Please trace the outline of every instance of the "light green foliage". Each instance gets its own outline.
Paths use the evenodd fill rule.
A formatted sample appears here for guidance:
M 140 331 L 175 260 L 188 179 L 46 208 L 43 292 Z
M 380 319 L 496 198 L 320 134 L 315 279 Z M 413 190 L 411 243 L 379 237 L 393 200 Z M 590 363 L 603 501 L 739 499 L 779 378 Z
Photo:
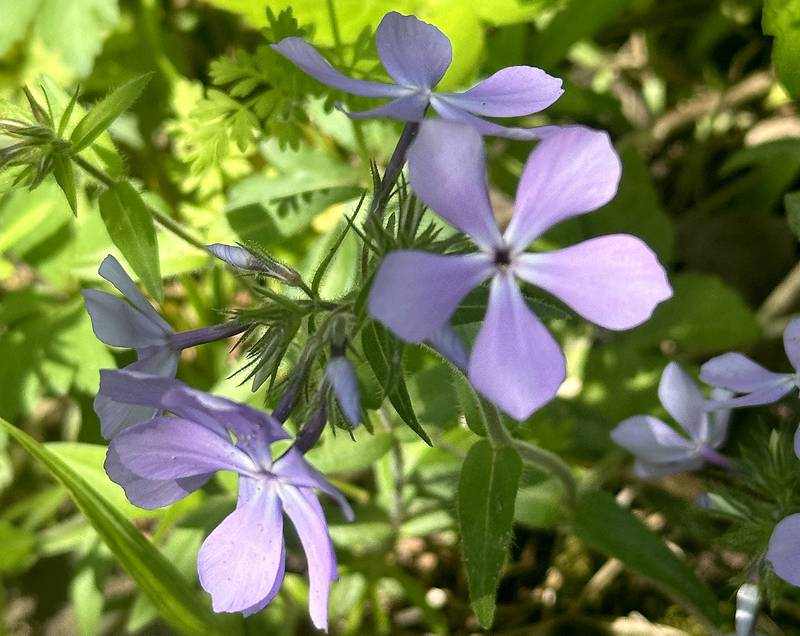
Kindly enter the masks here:
M 773 47 L 772 60 L 781 82 L 794 97 L 800 94 L 800 2 L 796 0 L 765 0 L 763 12 L 763 27 L 764 33 L 771 35 L 775 38 Z

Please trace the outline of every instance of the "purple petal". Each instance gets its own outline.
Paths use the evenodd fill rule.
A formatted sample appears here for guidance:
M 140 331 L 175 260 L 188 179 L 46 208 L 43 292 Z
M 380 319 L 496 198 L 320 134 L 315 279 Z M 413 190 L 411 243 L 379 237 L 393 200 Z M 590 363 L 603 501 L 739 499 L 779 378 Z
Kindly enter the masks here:
M 672 291 L 665 271 L 652 250 L 637 237 L 620 234 L 594 238 L 564 249 L 543 253 L 525 253 L 518 257 L 515 272 L 525 280 L 552 293 L 589 321 L 609 329 L 620 330 L 632 328 L 646 321 L 659 303 L 671 297 Z
M 350 118 L 359 120 L 373 118 L 384 118 L 401 121 L 418 121 L 422 120 L 429 101 L 427 97 L 417 93 L 399 97 L 386 104 L 379 107 L 361 111 L 355 111 L 343 110 Z
M 264 598 L 254 605 L 242 611 L 242 614 L 246 617 L 250 616 L 262 610 L 273 600 L 280 590 L 285 576 L 285 542 L 281 541 L 281 553 L 279 559 L 279 566 L 273 586 Z
M 561 80 L 551 76 L 541 69 L 528 66 L 514 66 L 501 69 L 472 88 L 462 93 L 437 93 L 438 99 L 474 114 L 495 117 L 513 117 L 529 115 L 545 109 L 557 100 L 563 93 Z
M 789 322 L 784 331 L 783 338 L 785 350 L 787 356 L 795 370 L 800 371 L 800 318 L 795 318 Z
M 771 564 L 776 574 L 785 581 L 796 586 L 800 586 L 800 514 L 793 514 L 784 518 L 775 526 L 770 539 L 766 558 Z
M 198 572 L 201 585 L 211 595 L 213 609 L 217 612 L 250 612 L 262 603 L 274 590 L 283 571 L 284 544 L 283 535 L 282 505 L 274 486 L 265 483 L 257 494 L 246 503 L 236 508 L 205 540 L 198 554 Z
M 421 21 L 412 15 L 402 15 L 393 11 L 384 16 L 376 31 L 376 43 L 379 56 L 387 72 L 397 83 L 408 87 L 428 89 L 433 88 L 440 80 L 450 65 L 452 58 L 452 49 L 449 39 L 435 26 Z
M 546 137 L 529 156 L 517 190 L 514 214 L 504 236 L 507 242 L 519 250 L 525 249 L 532 241 L 554 225 L 574 216 L 597 209 L 612 199 L 616 193 L 621 173 L 621 163 L 607 133 L 579 126 L 565 128 Z
M 490 249 L 500 243 L 501 239 L 489 199 L 486 181 L 486 169 L 482 137 L 470 126 L 433 119 L 424 121 L 415 140 L 408 153 L 409 175 L 410 183 L 416 194 L 436 213 L 458 229 L 467 234 L 479 245 L 485 249 Z
M 164 345 L 172 331 L 164 329 L 161 324 L 153 321 L 151 315 L 143 313 L 129 303 L 106 292 L 85 288 L 82 293 L 87 310 L 90 316 L 94 332 L 97 338 L 106 344 L 113 346 L 139 349 L 153 346 Z
M 324 84 L 348 93 L 369 97 L 384 98 L 390 98 L 399 97 L 411 93 L 410 89 L 395 85 L 378 82 L 352 79 L 342 74 L 318 53 L 316 49 L 300 37 L 290 37 L 270 46 L 276 51 L 291 61 L 305 72 Z
M 214 256 L 227 264 L 240 269 L 265 272 L 271 271 L 268 265 L 248 250 L 240 246 L 235 246 L 218 243 L 216 243 L 205 246 Z
M 726 440 L 730 421 L 730 417 L 732 412 L 730 408 L 720 407 L 719 405 L 732 397 L 732 393 L 724 389 L 714 388 L 711 392 L 710 400 L 707 400 L 705 406 L 707 413 L 707 427 L 700 432 L 699 440 L 706 446 L 712 449 L 716 449 L 722 446 Z
M 489 302 L 485 319 L 474 345 L 469 367 L 469 378 L 476 389 L 504 411 L 519 420 L 525 419 L 541 406 L 553 399 L 565 376 L 565 359 L 558 345 L 544 326 L 526 304 L 514 278 L 509 272 L 495 275 L 492 281 Z
M 158 313 L 147 300 L 121 265 L 112 255 L 107 255 L 99 267 L 98 273 L 118 290 L 141 312 L 146 315 L 166 332 L 173 331 L 170 326 Z
M 706 422 L 705 405 L 705 400 L 696 382 L 675 362 L 670 362 L 665 368 L 662 374 L 658 389 L 659 401 L 676 422 L 682 426 L 693 440 L 698 441 Z
M 121 461 L 114 447 L 110 446 L 107 451 L 104 467 L 110 479 L 123 488 L 128 499 L 133 504 L 144 509 L 155 509 L 167 506 L 180 500 L 204 485 L 212 475 L 210 473 L 174 480 L 155 480 L 142 477 L 128 469 Z
M 770 388 L 782 383 L 790 376 L 786 374 L 771 372 L 742 354 L 731 352 L 711 359 L 701 367 L 700 377 L 704 382 L 713 386 L 739 392 L 748 392 L 759 391 Z
M 94 401 L 94 409 L 101 423 L 101 432 L 104 438 L 111 439 L 123 429 L 147 420 L 154 416 L 158 409 L 146 406 L 136 406 L 129 403 L 119 402 L 104 394 L 101 388 Z M 153 348 L 141 350 L 139 360 L 125 367 L 125 371 L 132 371 L 167 378 L 173 378 L 176 372 L 179 357 L 177 352 L 167 347 L 153 347 Z M 110 370 L 105 370 L 101 372 L 101 378 L 106 374 L 115 372 Z
M 351 522 L 354 517 L 353 510 L 341 492 L 328 482 L 323 475 L 316 470 L 295 447 L 291 447 L 273 464 L 273 471 L 280 479 L 284 483 L 307 488 L 313 488 L 317 489 L 333 498 L 340 507 L 346 519 Z
M 411 250 L 392 252 L 386 256 L 375 277 L 370 292 L 368 305 L 370 314 L 388 327 L 399 337 L 408 341 L 419 342 L 434 335 L 449 319 L 465 296 L 491 274 L 493 266 L 484 254 L 454 255 L 446 256 Z
M 668 475 L 693 471 L 701 468 L 705 462 L 700 456 L 683 461 L 657 463 L 650 463 L 637 459 L 634 463 L 634 474 L 641 479 L 653 479 L 662 477 Z
M 248 474 L 257 472 L 258 468 L 251 458 L 229 440 L 224 439 L 196 422 L 177 417 L 156 417 L 148 421 L 124 430 L 112 440 L 111 445 L 121 461 L 128 469 L 141 476 L 156 480 L 169 480 L 195 476 L 225 470 Z
M 680 435 L 671 427 L 658 418 L 644 415 L 627 418 L 611 431 L 610 435 L 613 441 L 633 454 L 640 460 L 649 464 L 661 464 L 671 462 L 682 462 L 692 459 L 695 455 L 695 446 L 691 441 Z
M 485 120 L 462 109 L 444 100 L 440 99 L 439 95 L 433 94 L 430 99 L 431 106 L 440 116 L 444 120 L 468 125 L 483 136 L 492 136 L 525 141 L 543 139 L 562 130 L 560 126 L 543 126 L 527 128 L 505 126 Z
M 793 390 L 797 385 L 790 375 L 784 380 L 774 385 L 734 398 L 718 403 L 718 407 L 733 408 L 737 408 L 749 406 L 758 406 L 777 402 Z
M 334 356 L 326 365 L 325 374 L 333 389 L 339 407 L 351 425 L 355 427 L 359 425 L 361 417 L 361 403 L 357 376 L 352 364 L 345 356 Z
M 445 324 L 432 335 L 428 339 L 428 344 L 446 359 L 450 361 L 455 367 L 466 373 L 469 361 L 469 355 L 462 341 L 449 324 Z
M 331 542 L 322 510 L 313 493 L 309 490 L 286 485 L 279 488 L 279 493 L 285 511 L 293 523 L 304 549 L 308 565 L 309 587 L 309 611 L 312 622 L 318 629 L 327 630 L 328 605 L 331 582 L 336 578 L 336 563 Z

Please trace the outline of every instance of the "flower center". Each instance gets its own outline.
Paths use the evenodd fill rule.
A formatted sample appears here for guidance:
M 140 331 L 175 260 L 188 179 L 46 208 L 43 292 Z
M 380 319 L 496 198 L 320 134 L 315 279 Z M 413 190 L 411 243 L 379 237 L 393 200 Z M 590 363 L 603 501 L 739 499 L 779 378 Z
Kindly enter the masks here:
M 509 248 L 496 248 L 494 254 L 494 264 L 499 268 L 497 269 L 505 270 L 509 268 L 511 264 L 511 256 Z

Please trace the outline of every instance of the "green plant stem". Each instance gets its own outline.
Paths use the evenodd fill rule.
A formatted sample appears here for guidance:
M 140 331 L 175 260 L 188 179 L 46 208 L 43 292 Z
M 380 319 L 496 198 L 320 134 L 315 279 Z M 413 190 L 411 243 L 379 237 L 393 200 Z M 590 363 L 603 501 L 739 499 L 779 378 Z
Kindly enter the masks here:
M 149 205 L 145 204 L 155 220 L 165 228 L 191 245 L 203 251 L 207 251 L 206 245 L 199 239 L 194 236 L 175 220 Z M 96 167 L 78 155 L 74 154 L 70 156 L 74 163 L 94 178 L 108 187 L 113 187 L 116 182 L 111 176 Z
M 557 455 L 528 442 L 514 439 L 503 424 L 499 413 L 496 407 L 484 398 L 480 398 L 481 410 L 488 438 L 494 448 L 512 447 L 519 453 L 524 463 L 537 467 L 553 475 L 562 482 L 570 510 L 575 508 L 577 497 L 577 485 L 570 467 Z

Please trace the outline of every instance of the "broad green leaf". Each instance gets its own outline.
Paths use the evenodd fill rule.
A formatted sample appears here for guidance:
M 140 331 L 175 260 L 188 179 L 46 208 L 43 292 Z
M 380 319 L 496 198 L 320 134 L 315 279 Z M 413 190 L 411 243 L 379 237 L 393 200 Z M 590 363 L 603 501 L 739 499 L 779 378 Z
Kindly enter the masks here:
M 401 356 L 401 351 L 399 347 L 392 347 L 396 342 L 390 334 L 378 323 L 371 321 L 362 329 L 361 341 L 365 357 L 383 388 L 392 405 L 404 422 L 428 444 L 432 445 L 430 438 L 422 427 L 415 413 L 405 380 L 400 370 Z
M 6 520 L 0 520 L 0 544 L 2 548 L 0 552 L 0 574 L 12 574 L 21 572 L 31 565 L 35 558 L 34 552 L 37 543 L 34 535 L 30 532 L 17 527 Z
M 22 431 L 0 418 L 0 426 L 33 457 L 39 461 L 69 492 L 73 500 L 123 567 L 155 605 L 163 619 L 177 632 L 191 636 L 198 634 L 229 636 L 231 630 L 212 614 L 204 603 L 200 602 L 195 592 L 188 586 L 175 568 L 121 513 L 97 493 L 95 489 L 52 452 Z
M 464 563 L 468 580 L 472 607 L 482 627 L 489 629 L 494 621 L 496 593 L 510 542 L 517 490 L 522 470 L 522 462 L 517 452 L 512 448 L 494 449 L 487 440 L 480 440 L 471 447 L 461 469 L 458 496 L 458 515 Z
M 18 0 L 0 0 L 0 15 L 4 16 L 0 22 L 0 56 L 4 56 L 13 44 L 25 37 L 31 24 L 39 10 L 42 0 L 30 0 L 22 2 Z
M 96 105 L 77 123 L 70 137 L 74 152 L 79 152 L 90 145 L 94 140 L 107 130 L 110 125 L 137 100 L 151 78 L 152 74 L 146 74 L 132 80 L 115 89 Z
M 673 297 L 659 306 L 649 321 L 626 335 L 626 343 L 655 345 L 664 340 L 671 340 L 678 344 L 683 353 L 695 354 L 743 347 L 756 341 L 760 334 L 760 328 L 753 312 L 745 303 L 739 293 L 714 276 L 694 273 L 686 273 L 672 277 Z
M 127 181 L 120 181 L 100 195 L 99 202 L 100 212 L 110 237 L 152 296 L 159 301 L 162 299 L 162 291 L 160 265 L 156 232 L 152 216 L 137 190 Z
M 8 251 L 20 257 L 25 256 L 29 250 L 49 239 L 73 218 L 69 206 L 54 180 L 47 179 L 40 187 L 33 191 L 23 190 L 16 190 L 0 201 L 0 253 Z
M 367 468 L 388 452 L 392 445 L 392 434 L 382 431 L 371 435 L 361 429 L 354 433 L 355 441 L 348 435 L 339 431 L 335 437 L 328 435 L 323 444 L 315 446 L 305 457 L 323 474 L 353 472 Z
M 786 210 L 788 224 L 795 236 L 800 240 L 800 191 L 796 192 L 787 193 L 784 198 L 784 203 Z
M 462 412 L 467 426 L 476 434 L 482 437 L 486 437 L 486 432 L 484 424 L 482 411 L 479 399 L 474 389 L 461 372 L 453 370 L 451 373 L 455 389 Z
M 689 567 L 674 554 L 670 550 L 659 536 L 650 531 L 631 511 L 618 505 L 612 496 L 605 492 L 591 491 L 580 495 L 574 519 L 574 533 L 587 545 L 621 561 L 626 567 L 650 580 L 669 594 L 695 610 L 713 624 L 718 624 L 719 618 L 717 598 L 713 591 L 698 579 Z
M 800 96 L 800 0 L 765 0 L 763 12 L 762 27 L 765 34 L 771 35 L 775 38 L 772 51 L 772 61 L 778 76 L 782 83 L 793 96 Z

